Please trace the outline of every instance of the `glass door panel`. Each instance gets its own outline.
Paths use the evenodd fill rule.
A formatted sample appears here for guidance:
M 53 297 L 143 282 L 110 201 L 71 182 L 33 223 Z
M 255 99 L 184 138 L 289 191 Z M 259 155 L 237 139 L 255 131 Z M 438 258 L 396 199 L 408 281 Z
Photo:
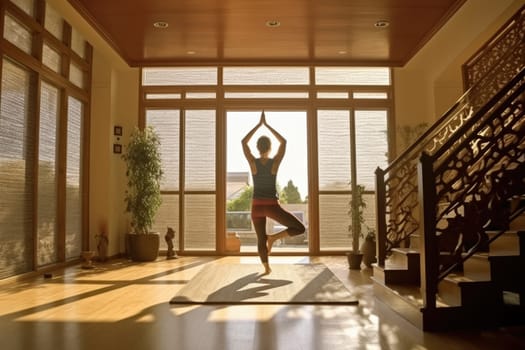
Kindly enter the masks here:
M 351 221 L 348 215 L 350 197 L 351 163 L 350 110 L 319 110 L 317 114 L 318 148 L 319 202 L 319 241 L 321 250 L 349 250 L 351 246 L 351 240 L 348 230 Z
M 366 205 L 363 212 L 364 222 L 365 227 L 361 227 L 364 235 L 369 231 L 375 231 L 376 223 L 375 206 L 375 170 L 379 167 L 385 169 L 388 165 L 387 110 L 355 110 L 356 147 L 357 183 L 364 186 L 365 191 L 363 195 L 363 199 Z
M 211 194 L 186 194 L 184 198 L 184 250 L 205 250 L 214 251 L 216 247 L 216 218 L 215 213 L 216 203 L 215 195 Z
M 306 111 L 265 112 L 267 122 L 287 140 L 287 146 L 285 155 L 278 172 L 277 184 L 281 205 L 301 219 L 307 228 L 306 234 L 293 237 L 288 237 L 274 245 L 273 252 L 283 252 L 308 251 L 308 192 L 306 122 Z M 241 140 L 260 120 L 261 111 L 247 111 L 239 112 L 229 111 L 227 115 L 227 148 L 226 225 L 227 231 L 238 236 L 241 241 L 241 252 L 256 252 L 256 235 L 252 225 L 250 211 L 253 186 L 250 170 L 242 150 Z M 272 142 L 272 152 L 269 157 L 274 157 L 277 147 L 277 141 L 269 131 L 263 128 L 257 131 L 251 139 L 250 146 L 254 155 L 258 156 L 256 145 L 257 139 L 263 135 L 269 136 Z M 268 220 L 267 227 L 267 232 L 272 233 L 280 231 L 284 228 L 272 220 Z
M 183 200 L 184 222 L 184 250 L 216 250 L 216 198 L 216 110 L 186 110 L 185 114 L 184 171 L 184 196 Z
M 175 232 L 175 236 L 173 243 L 176 250 L 179 250 L 179 236 L 180 230 L 179 209 L 180 149 L 180 111 L 177 109 L 148 109 L 146 112 L 146 125 L 154 128 L 160 140 L 160 147 L 163 175 L 161 182 L 161 193 L 162 203 L 157 213 L 152 227 L 152 231 L 161 233 L 160 248 L 163 250 L 168 248 L 166 241 L 163 239 L 168 227 L 171 227 Z

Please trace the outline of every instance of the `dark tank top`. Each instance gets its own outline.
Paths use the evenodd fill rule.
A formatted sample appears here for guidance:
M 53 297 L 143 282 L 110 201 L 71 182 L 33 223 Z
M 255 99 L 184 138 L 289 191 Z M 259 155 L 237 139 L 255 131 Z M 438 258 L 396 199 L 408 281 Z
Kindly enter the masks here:
M 268 159 L 264 165 L 258 157 L 255 161 L 257 171 L 255 175 L 252 175 L 254 186 L 253 199 L 274 199 L 278 198 L 276 188 L 276 175 L 273 175 L 271 172 L 274 160 L 273 158 Z

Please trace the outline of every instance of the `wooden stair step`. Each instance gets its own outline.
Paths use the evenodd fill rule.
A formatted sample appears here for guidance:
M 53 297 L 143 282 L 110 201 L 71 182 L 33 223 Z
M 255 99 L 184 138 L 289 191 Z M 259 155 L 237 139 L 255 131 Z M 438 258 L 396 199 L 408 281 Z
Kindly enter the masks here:
M 407 269 L 415 269 L 419 270 L 420 262 L 420 253 L 418 249 L 410 248 L 392 248 L 392 254 L 388 260 L 394 264 L 403 266 Z
M 438 293 L 441 300 L 445 303 L 452 306 L 470 307 L 481 306 L 485 307 L 488 305 L 501 305 L 503 297 L 501 292 L 491 280 L 477 280 L 458 274 L 451 274 L 441 281 L 438 285 Z
M 393 284 L 388 285 L 376 277 L 374 271 L 374 276 L 372 276 L 374 295 L 377 299 L 418 328 L 423 330 L 423 315 L 421 311 L 423 304 L 421 295 L 419 285 Z
M 376 264 L 373 264 L 373 273 L 376 278 L 387 284 L 419 284 L 420 278 L 420 258 L 419 251 L 409 248 L 393 248 L 392 253 L 385 262 L 385 266 L 381 267 Z
M 385 267 L 381 267 L 376 264 L 372 264 L 373 270 L 373 277 L 385 284 L 415 284 L 419 285 L 420 280 L 420 276 L 419 271 L 414 272 L 407 269 L 403 266 L 388 264 L 387 263 Z
M 436 308 L 425 309 L 419 285 L 387 285 L 377 280 L 374 276 L 371 277 L 373 282 L 374 294 L 377 300 L 420 329 L 427 331 L 443 331 L 447 330 L 493 326 L 501 323 L 501 311 L 490 308 L 486 308 L 493 312 L 488 318 L 486 309 L 477 307 L 463 307 L 451 306 L 439 300 L 436 303 Z
M 489 253 L 496 255 L 496 254 L 503 255 L 513 254 L 520 255 L 520 241 L 523 239 L 520 236 L 519 231 L 515 230 L 507 230 L 500 236 L 493 241 L 489 246 Z M 491 239 L 500 232 L 498 231 L 486 231 L 487 234 L 490 240 Z
M 475 280 L 485 281 L 491 279 L 491 271 L 490 262 L 488 258 L 490 254 L 486 253 L 478 253 L 465 260 L 463 264 L 463 275 L 468 278 Z

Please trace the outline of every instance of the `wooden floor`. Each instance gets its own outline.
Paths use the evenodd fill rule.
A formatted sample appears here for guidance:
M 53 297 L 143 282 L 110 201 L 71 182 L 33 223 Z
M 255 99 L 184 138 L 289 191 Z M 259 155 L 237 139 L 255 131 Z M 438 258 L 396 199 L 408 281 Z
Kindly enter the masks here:
M 448 350 L 491 349 L 525 349 L 525 327 L 492 330 L 439 333 L 424 333 L 391 312 L 389 308 L 374 299 L 370 280 L 371 268 L 358 271 L 348 270 L 345 257 L 271 257 L 271 264 L 324 262 L 359 299 L 359 306 L 314 306 L 254 305 L 232 306 L 170 306 L 169 301 L 180 288 L 200 270 L 211 264 L 227 263 L 253 263 L 259 261 L 254 257 L 234 257 L 220 258 L 184 257 L 176 260 L 159 259 L 155 262 L 138 264 L 122 260 L 99 264 L 92 270 L 84 270 L 77 266 L 54 272 L 52 278 L 46 280 L 43 276 L 22 282 L 0 282 L 0 349 L 5 350 L 17 349 L 58 350 L 91 349 L 95 350 L 114 349 L 163 349 L 178 350 L 222 349 L 257 350 L 364 349 L 444 349 Z

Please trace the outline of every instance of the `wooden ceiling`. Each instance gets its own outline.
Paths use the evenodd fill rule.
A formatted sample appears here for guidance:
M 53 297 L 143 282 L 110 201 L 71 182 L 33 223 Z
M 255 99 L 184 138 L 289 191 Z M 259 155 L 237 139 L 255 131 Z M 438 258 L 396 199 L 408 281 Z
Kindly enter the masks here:
M 230 65 L 289 64 L 403 66 L 440 28 L 466 0 L 68 0 L 103 36 L 131 66 L 172 65 Z M 167 23 L 167 28 L 155 28 L 155 22 Z M 376 26 L 377 21 L 389 21 L 387 27 Z M 268 26 L 267 21 L 276 21 L 280 24 L 274 27 Z

